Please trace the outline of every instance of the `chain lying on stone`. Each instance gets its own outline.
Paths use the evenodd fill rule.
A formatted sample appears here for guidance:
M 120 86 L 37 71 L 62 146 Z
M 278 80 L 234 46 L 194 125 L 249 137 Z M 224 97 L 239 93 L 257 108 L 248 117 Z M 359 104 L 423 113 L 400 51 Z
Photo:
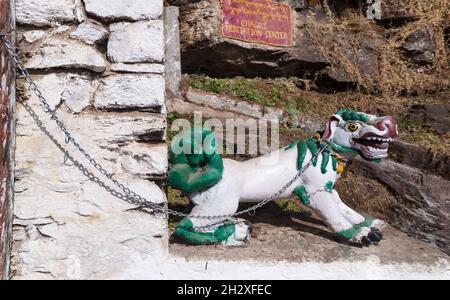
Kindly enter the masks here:
M 123 193 L 117 191 L 108 186 L 99 178 L 89 171 L 84 165 L 73 158 L 66 149 L 62 148 L 65 161 L 69 159 L 74 162 L 74 166 L 80 170 L 83 174 L 116 197 L 124 201 L 136 206 L 153 210 L 155 212 L 180 217 L 187 217 L 197 219 L 215 220 L 216 219 L 226 219 L 254 212 L 265 205 L 277 199 L 290 187 L 295 183 L 312 163 L 322 152 L 326 150 L 327 146 L 323 145 L 320 149 L 310 160 L 307 164 L 303 166 L 296 176 L 280 189 L 277 193 L 253 206 L 235 213 L 226 215 L 206 216 L 191 215 L 160 206 L 156 203 L 150 201 L 132 191 L 113 177 L 113 174 L 109 172 L 99 163 L 80 145 L 57 115 L 56 111 L 51 108 L 37 85 L 20 59 L 13 44 L 9 40 L 10 35 L 0 31 L 0 40 L 27 82 L 30 88 L 35 94 L 42 105 L 45 113 L 49 114 L 51 118 L 65 135 L 65 141 L 67 144 L 71 143 L 89 162 L 97 170 L 119 188 Z M 41 122 L 38 117 L 27 103 L 21 103 L 32 115 L 32 117 L 39 125 Z M 198 227 L 195 229 L 214 227 L 218 225 L 215 224 Z

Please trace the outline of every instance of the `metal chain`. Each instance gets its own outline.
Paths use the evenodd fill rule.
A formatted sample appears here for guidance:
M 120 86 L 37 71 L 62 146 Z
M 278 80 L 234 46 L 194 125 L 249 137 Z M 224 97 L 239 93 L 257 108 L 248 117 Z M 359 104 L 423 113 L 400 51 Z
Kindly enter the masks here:
M 99 163 L 78 143 L 58 116 L 55 110 L 52 110 L 39 88 L 20 59 L 12 43 L 7 39 L 10 35 L 0 31 L 0 39 L 27 82 L 30 88 L 35 94 L 42 105 L 44 112 L 50 115 L 65 136 L 65 142 L 73 144 L 78 151 L 93 165 L 95 169 L 114 183 L 123 193 L 116 191 L 108 186 L 99 178 L 93 174 L 82 164 L 69 155 L 68 151 L 64 149 L 65 160 L 70 159 L 74 164 L 83 174 L 116 197 L 124 201 L 142 208 L 147 208 L 157 212 L 179 217 L 187 217 L 197 219 L 215 220 L 216 219 L 226 219 L 253 212 L 271 202 L 277 199 L 291 186 L 295 183 L 312 163 L 327 147 L 325 144 L 296 175 L 296 176 L 280 189 L 277 193 L 253 206 L 237 212 L 233 214 L 210 216 L 191 215 L 160 206 L 144 198 L 131 190 L 117 180 L 113 178 L 113 174 L 109 172 Z M 32 114 L 33 119 L 38 123 L 42 123 L 36 114 Z M 217 225 L 208 225 L 195 228 L 207 228 Z M 25 103 L 21 103 L 30 111 L 31 107 Z

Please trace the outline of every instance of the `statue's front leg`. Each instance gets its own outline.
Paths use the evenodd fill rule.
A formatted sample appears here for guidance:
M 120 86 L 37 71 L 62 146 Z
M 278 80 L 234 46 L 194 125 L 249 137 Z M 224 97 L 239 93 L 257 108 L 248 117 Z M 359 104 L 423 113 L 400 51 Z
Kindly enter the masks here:
M 223 244 L 227 246 L 239 246 L 244 244 L 250 237 L 251 226 L 249 222 L 245 220 L 233 218 L 219 221 L 199 222 L 195 222 L 195 218 L 184 218 L 177 227 L 175 233 L 184 240 L 193 244 L 203 245 L 212 244 Z
M 237 193 L 233 193 L 232 189 L 224 187 L 229 193 L 221 193 L 222 189 L 218 186 L 208 190 L 191 196 L 191 200 L 195 205 L 190 215 L 180 222 L 176 229 L 176 234 L 184 240 L 193 244 L 223 244 L 229 246 L 236 246 L 243 245 L 250 237 L 251 226 L 249 222 L 242 219 L 221 217 L 223 218 L 217 218 L 215 216 L 232 215 L 237 211 L 239 203 L 239 198 Z M 213 217 L 211 218 L 198 218 L 198 216 Z
M 355 211 L 351 208 L 346 205 L 341 199 L 339 195 L 336 190 L 332 191 L 334 199 L 339 203 L 340 208 L 342 212 L 351 223 L 355 225 L 359 225 L 363 227 L 367 227 L 371 229 L 374 228 L 381 232 L 387 224 L 383 221 L 370 216 L 363 216 Z
M 295 189 L 294 193 L 301 199 L 303 203 L 309 206 L 318 212 L 326 223 L 331 227 L 336 234 L 351 242 L 367 245 L 377 243 L 382 240 L 381 232 L 375 228 L 360 225 L 361 221 L 364 222 L 364 218 L 355 212 L 355 214 L 350 214 L 342 209 L 340 198 L 335 197 L 335 192 L 330 184 L 328 184 L 322 189 L 315 189 L 302 186 Z

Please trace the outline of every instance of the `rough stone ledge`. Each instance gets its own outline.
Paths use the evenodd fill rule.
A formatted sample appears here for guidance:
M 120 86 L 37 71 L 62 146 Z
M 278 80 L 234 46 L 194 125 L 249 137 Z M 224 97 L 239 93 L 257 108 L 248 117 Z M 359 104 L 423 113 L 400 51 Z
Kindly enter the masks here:
M 266 107 L 262 105 L 257 104 L 253 104 L 243 101 L 232 99 L 228 97 L 214 95 L 191 89 L 189 89 L 186 93 L 185 99 L 190 102 L 195 104 L 209 107 L 213 109 L 227 111 L 250 117 L 259 119 L 263 118 L 272 119 L 276 119 L 281 120 L 283 115 L 283 111 Z

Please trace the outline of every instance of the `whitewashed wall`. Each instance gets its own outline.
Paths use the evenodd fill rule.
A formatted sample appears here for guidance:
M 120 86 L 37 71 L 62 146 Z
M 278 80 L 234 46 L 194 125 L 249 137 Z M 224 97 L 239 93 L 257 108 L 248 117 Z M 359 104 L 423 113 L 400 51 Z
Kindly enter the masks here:
M 167 201 L 160 186 L 167 169 L 164 60 L 163 0 L 17 0 L 18 44 L 21 56 L 51 105 L 57 111 L 73 134 L 90 153 L 119 179 L 150 200 L 160 203 Z M 135 210 L 133 206 L 121 201 L 91 181 L 73 166 L 64 163 L 64 156 L 60 149 L 41 131 L 23 106 L 18 105 L 15 201 L 13 235 L 14 239 L 11 271 L 13 279 L 100 279 L 120 277 L 124 270 L 132 270 L 139 261 L 157 260 L 167 255 L 167 220 Z M 64 137 L 51 120 L 42 111 L 35 96 L 19 81 L 19 98 L 28 102 L 40 117 L 48 132 L 65 147 Z M 84 163 L 89 164 L 76 155 Z

